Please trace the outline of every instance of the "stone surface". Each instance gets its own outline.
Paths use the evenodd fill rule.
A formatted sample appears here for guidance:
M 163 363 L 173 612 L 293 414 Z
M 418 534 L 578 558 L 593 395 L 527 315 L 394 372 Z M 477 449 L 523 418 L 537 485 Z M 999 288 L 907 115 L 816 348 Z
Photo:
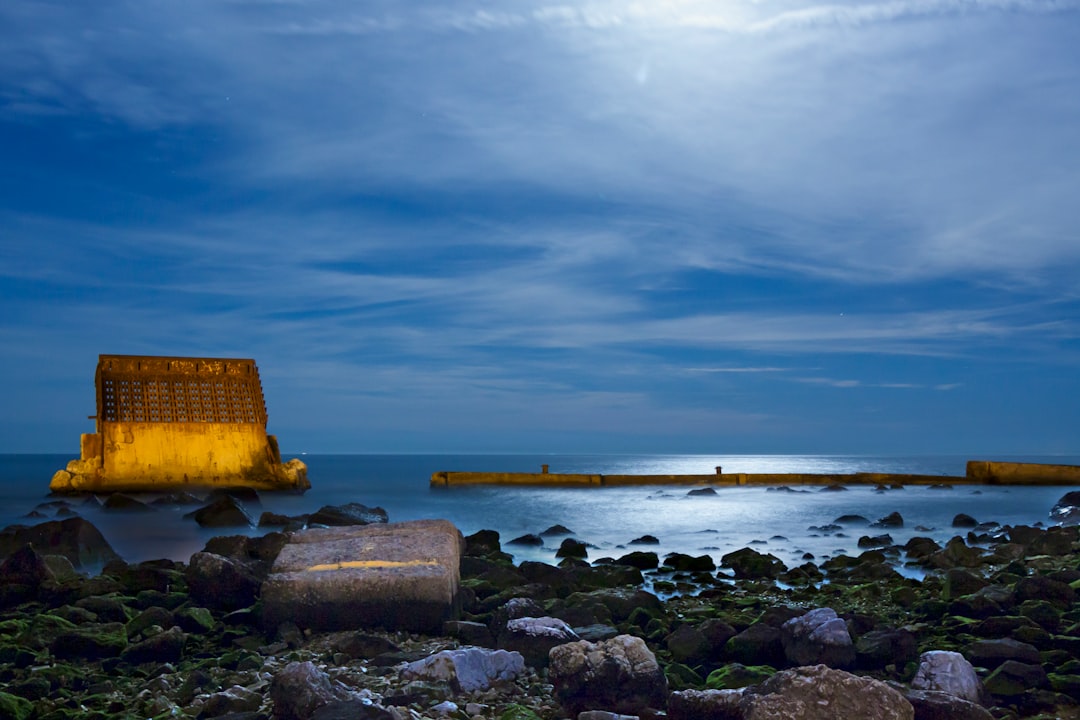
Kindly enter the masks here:
M 550 651 L 549 681 L 554 685 L 556 697 L 565 711 L 572 715 L 587 710 L 605 710 L 618 713 L 637 714 L 651 707 L 662 707 L 666 704 L 667 680 L 653 654 L 642 639 L 628 635 L 622 635 L 597 643 L 582 641 L 560 645 Z
M 762 554 L 751 548 L 743 548 L 721 556 L 721 566 L 731 568 L 737 578 L 775 578 L 787 570 L 782 561 L 770 554 Z
M 339 682 L 332 681 L 326 673 L 320 670 L 310 661 L 292 662 L 275 675 L 270 685 L 270 696 L 273 702 L 273 717 L 277 720 L 308 720 L 317 709 L 332 702 L 353 699 L 353 693 Z
M 549 659 L 549 652 L 553 647 L 580 639 L 570 626 L 563 620 L 551 617 L 521 617 L 507 621 L 504 631 L 499 634 L 499 643 L 502 648 L 520 653 L 528 664 L 537 667 L 547 667 Z
M 0 557 L 5 557 L 15 550 L 29 544 L 41 555 L 61 555 L 67 558 L 75 568 L 89 569 L 102 567 L 105 563 L 120 558 L 96 527 L 88 521 L 80 517 L 73 517 L 58 521 L 50 521 L 31 526 L 12 526 L 0 531 Z
M 890 664 L 902 665 L 905 663 L 915 661 L 918 657 L 917 640 L 914 634 L 905 629 L 885 629 L 871 631 L 860 635 L 855 645 L 857 666 L 864 669 L 881 669 Z
M 229 495 L 222 495 L 206 505 L 190 513 L 183 515 L 187 519 L 193 519 L 202 527 L 246 527 L 253 526 L 255 522 L 245 509 L 240 501 Z
M 503 650 L 494 650 L 476 647 L 465 647 L 452 650 L 445 650 L 420 660 L 408 664 L 402 671 L 404 678 L 448 683 L 455 692 L 470 692 L 486 690 L 496 682 L 513 680 L 525 670 L 524 659 L 520 653 Z
M 914 708 L 915 720 L 993 720 L 993 715 L 980 705 L 944 692 L 935 691 L 906 689 L 901 692 Z
M 235 559 L 207 552 L 200 552 L 193 555 L 185 571 L 190 593 L 197 602 L 208 607 L 231 610 L 249 607 L 254 603 L 260 587 L 260 580 L 249 566 Z
M 848 720 L 855 718 L 873 718 L 877 720 L 914 720 L 913 706 L 896 690 L 879 681 L 854 675 L 822 665 L 816 665 L 782 671 L 760 684 L 746 691 L 741 702 L 744 720 Z
M 275 627 L 286 619 L 313 629 L 341 630 L 375 626 L 391 629 L 438 632 L 446 620 L 456 619 L 459 609 L 459 568 L 464 545 L 460 532 L 446 520 L 421 520 L 409 522 L 310 530 L 292 534 L 275 561 L 270 574 L 262 586 L 264 626 Z
M 940 691 L 976 703 L 980 702 L 983 694 L 982 686 L 971 663 L 960 653 L 949 651 L 929 651 L 920 655 L 920 664 L 910 684 L 913 689 L 919 690 Z
M 388 523 L 388 514 L 382 507 L 369 507 L 359 503 L 350 503 L 339 506 L 324 506 L 308 517 L 309 525 L 323 525 L 332 527 L 362 525 L 382 523 Z
M 668 720 L 743 720 L 741 705 L 744 693 L 742 689 L 730 689 L 720 690 L 711 689 L 707 690 L 685 690 L 672 693 L 668 705 Z
M 840 619 L 832 608 L 821 608 L 812 610 L 801 616 L 786 621 L 781 627 L 781 637 L 786 657 L 794 665 L 811 665 L 822 664 L 837 668 L 849 668 L 854 664 L 856 653 L 846 623 Z
M 994 696 L 1010 697 L 1022 694 L 1029 690 L 1041 689 L 1049 686 L 1049 678 L 1039 663 L 1025 663 L 1012 660 L 1007 660 L 997 667 L 985 681 L 984 688 Z
M 972 643 L 964 649 L 963 654 L 973 665 L 988 668 L 994 668 L 1008 660 L 1037 664 L 1041 662 L 1040 654 L 1037 648 L 1030 644 L 1018 641 L 1011 638 L 980 640 Z

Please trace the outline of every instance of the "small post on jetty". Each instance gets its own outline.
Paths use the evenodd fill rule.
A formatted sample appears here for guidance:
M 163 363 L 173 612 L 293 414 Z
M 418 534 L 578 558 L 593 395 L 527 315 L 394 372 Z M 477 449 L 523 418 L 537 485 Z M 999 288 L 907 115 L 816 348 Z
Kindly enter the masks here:
M 722 466 L 716 466 L 715 469 L 717 476 L 722 475 Z
M 549 465 L 547 464 L 542 464 L 542 474 L 548 474 L 549 472 Z

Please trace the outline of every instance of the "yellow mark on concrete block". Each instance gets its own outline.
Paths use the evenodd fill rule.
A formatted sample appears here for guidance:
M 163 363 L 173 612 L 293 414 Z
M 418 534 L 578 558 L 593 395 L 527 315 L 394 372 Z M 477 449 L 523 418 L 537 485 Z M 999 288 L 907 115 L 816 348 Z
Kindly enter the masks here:
M 373 560 L 357 560 L 315 565 L 306 569 L 307 572 L 319 572 L 346 569 L 360 568 L 361 569 L 368 568 L 372 569 L 383 568 L 426 566 L 435 566 L 440 565 L 436 560 L 389 561 Z

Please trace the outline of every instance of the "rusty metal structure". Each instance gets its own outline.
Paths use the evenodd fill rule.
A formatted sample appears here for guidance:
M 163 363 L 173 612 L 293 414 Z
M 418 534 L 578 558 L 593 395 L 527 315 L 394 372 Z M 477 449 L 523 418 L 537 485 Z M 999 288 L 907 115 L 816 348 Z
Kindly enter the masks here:
M 258 369 L 253 359 L 100 355 L 95 374 L 96 406 L 96 432 L 80 436 L 80 457 L 55 474 L 49 487 L 55 492 L 152 491 L 182 487 L 211 486 L 242 486 L 263 489 L 307 490 L 306 466 L 296 459 L 283 464 L 275 437 L 266 433 L 267 412 Z
M 103 422 L 149 422 L 160 423 L 211 422 L 267 425 L 267 411 L 257 367 L 253 359 L 195 358 L 117 355 L 100 355 L 95 377 L 97 400 L 97 431 L 101 433 Z

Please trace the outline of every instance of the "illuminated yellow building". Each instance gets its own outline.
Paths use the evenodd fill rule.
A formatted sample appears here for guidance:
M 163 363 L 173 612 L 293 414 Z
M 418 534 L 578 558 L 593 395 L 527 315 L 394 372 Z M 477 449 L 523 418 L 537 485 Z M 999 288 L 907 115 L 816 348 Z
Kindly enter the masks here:
M 97 400 L 96 433 L 81 435 L 81 456 L 55 474 L 49 488 L 55 492 L 150 491 L 213 486 L 244 487 L 268 490 L 308 490 L 305 464 L 296 459 L 282 463 L 276 438 L 266 433 L 267 412 L 255 360 L 111 355 L 100 355 L 95 377 Z

